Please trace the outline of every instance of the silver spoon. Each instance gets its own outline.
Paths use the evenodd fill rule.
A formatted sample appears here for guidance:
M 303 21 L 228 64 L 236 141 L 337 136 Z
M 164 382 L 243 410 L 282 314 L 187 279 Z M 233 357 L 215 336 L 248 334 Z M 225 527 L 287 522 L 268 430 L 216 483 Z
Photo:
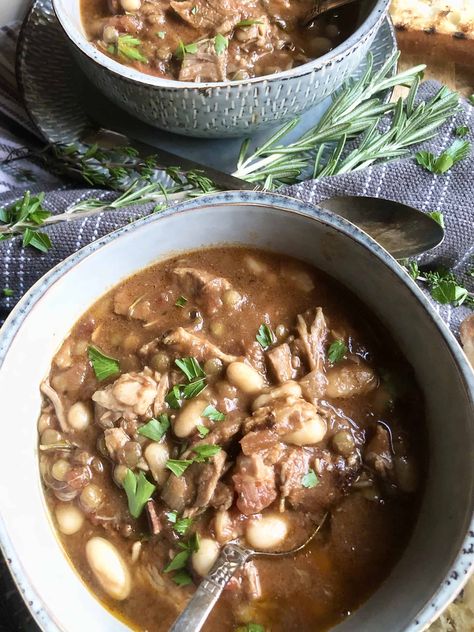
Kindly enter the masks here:
M 306 25 L 318 18 L 323 14 L 331 10 L 339 8 L 357 1 L 358 0 L 315 0 L 314 6 L 309 14 L 306 18 L 304 24 Z
M 243 546 L 237 541 L 231 541 L 224 546 L 216 562 L 206 577 L 202 580 L 190 601 L 171 627 L 169 632 L 199 632 L 204 624 L 226 585 L 235 573 L 244 566 L 247 561 L 254 557 L 279 557 L 292 555 L 304 549 L 315 537 L 321 528 L 327 516 L 326 513 L 320 523 L 303 544 L 288 551 L 276 552 L 260 552 Z
M 348 220 L 363 230 L 389 252 L 394 258 L 399 260 L 418 255 L 437 246 L 443 241 L 445 232 L 441 225 L 429 215 L 417 209 L 399 202 L 380 198 L 343 195 L 320 201 L 318 205 Z

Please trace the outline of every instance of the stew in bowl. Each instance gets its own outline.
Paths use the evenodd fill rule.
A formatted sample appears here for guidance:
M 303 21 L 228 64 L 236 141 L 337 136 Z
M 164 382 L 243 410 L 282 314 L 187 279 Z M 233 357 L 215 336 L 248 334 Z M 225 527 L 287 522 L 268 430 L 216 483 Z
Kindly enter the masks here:
M 324 273 L 298 260 L 259 249 L 225 246 L 191 251 L 160 261 L 126 279 L 103 296 L 80 318 L 54 357 L 49 374 L 41 384 L 43 401 L 38 423 L 40 469 L 47 503 L 65 552 L 87 586 L 118 617 L 135 630 L 167 630 L 190 597 L 197 582 L 209 572 L 225 542 L 238 539 L 263 552 L 295 547 L 327 516 L 317 537 L 305 551 L 288 558 L 251 561 L 231 580 L 207 624 L 207 631 L 259 630 L 326 630 L 347 617 L 385 580 L 407 544 L 417 518 L 426 473 L 427 445 L 423 397 L 408 363 L 377 319 L 348 291 Z
M 230 80 L 244 80 L 253 77 L 273 74 L 301 65 L 330 51 L 355 31 L 358 23 L 358 9 L 352 4 L 307 23 L 314 0 L 300 0 L 296 3 L 285 0 L 267 0 L 263 2 L 228 0 L 82 0 L 82 18 L 86 34 L 97 48 L 117 61 L 158 77 L 193 82 L 216 82 Z

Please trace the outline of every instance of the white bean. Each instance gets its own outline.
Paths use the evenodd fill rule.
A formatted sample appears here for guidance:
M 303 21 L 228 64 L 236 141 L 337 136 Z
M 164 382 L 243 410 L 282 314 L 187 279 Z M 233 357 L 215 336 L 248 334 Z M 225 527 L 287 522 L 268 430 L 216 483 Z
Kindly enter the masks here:
M 283 442 L 300 446 L 306 445 L 310 445 L 318 443 L 324 438 L 327 430 L 326 422 L 318 415 L 305 421 L 302 427 L 292 432 L 288 433 L 283 436 Z
M 119 600 L 124 600 L 129 596 L 131 589 L 131 580 L 129 570 L 114 545 L 104 538 L 100 537 L 93 537 L 86 543 L 86 556 L 90 567 L 94 575 L 107 594 L 114 599 Z
M 120 0 L 120 2 L 124 11 L 129 12 L 133 12 L 138 11 L 141 7 L 141 0 Z
M 88 427 L 92 420 L 92 412 L 90 406 L 84 402 L 78 401 L 72 405 L 68 412 L 68 422 L 71 428 L 77 431 L 81 431 Z
M 55 515 L 60 532 L 66 535 L 71 535 L 77 532 L 82 528 L 84 521 L 84 515 L 76 506 L 68 503 L 57 503 L 55 510 Z
M 216 561 L 219 555 L 219 546 L 217 542 L 210 538 L 201 538 L 199 544 L 199 549 L 193 553 L 191 559 L 194 570 L 201 576 L 207 575 Z
M 250 395 L 256 395 L 264 388 L 264 381 L 262 375 L 255 369 L 246 363 L 239 361 L 231 362 L 227 369 L 227 377 L 230 383 L 235 386 L 243 392 Z
M 207 402 L 200 399 L 190 401 L 184 406 L 179 413 L 173 425 L 173 431 L 176 436 L 180 438 L 185 438 L 192 434 L 201 422 L 201 416 L 208 404 Z
M 284 541 L 288 533 L 288 526 L 286 521 L 283 517 L 272 514 L 268 514 L 259 519 L 253 519 L 247 524 L 245 535 L 246 539 L 251 547 L 256 550 L 274 550 Z
M 145 448 L 144 455 L 145 459 L 150 469 L 152 476 L 159 485 L 163 485 L 165 483 L 168 473 L 165 466 L 166 462 L 169 458 L 169 450 L 166 444 L 162 443 L 152 442 Z
M 53 425 L 53 421 L 51 413 L 50 413 L 45 412 L 40 415 L 38 422 L 38 426 L 37 426 L 39 434 L 42 434 L 45 430 L 49 428 Z
M 301 386 L 297 382 L 290 380 L 279 386 L 270 390 L 269 392 L 260 394 L 252 403 L 252 410 L 256 410 L 271 403 L 276 399 L 293 396 L 298 398 L 302 396 Z

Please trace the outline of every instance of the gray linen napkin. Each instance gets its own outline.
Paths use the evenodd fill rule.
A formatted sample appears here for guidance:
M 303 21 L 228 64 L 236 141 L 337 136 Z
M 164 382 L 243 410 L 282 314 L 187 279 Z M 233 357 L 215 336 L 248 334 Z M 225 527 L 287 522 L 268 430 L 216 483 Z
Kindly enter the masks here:
M 441 246 L 424 256 L 419 263 L 436 262 L 450 265 L 469 289 L 473 290 L 473 280 L 468 273 L 474 251 L 474 156 L 472 155 L 443 176 L 437 176 L 426 172 L 411 159 L 375 166 L 360 172 L 328 178 L 321 181 L 310 181 L 281 189 L 282 193 L 293 196 L 312 204 L 332 195 L 345 193 L 389 198 L 407 203 L 426 211 L 438 211 L 444 214 L 447 232 L 446 240 Z M 7 28 L 0 31 L 0 208 L 22 197 L 26 188 L 33 192 L 46 191 L 45 206 L 53 213 L 64 212 L 70 205 L 79 200 L 94 197 L 112 200 L 115 194 L 107 191 L 82 188 L 59 178 L 29 160 L 19 160 L 2 166 L 1 161 L 14 150 L 26 144 L 33 129 L 19 102 L 13 74 L 16 29 Z M 107 211 L 94 216 L 49 227 L 48 231 L 53 242 L 53 249 L 46 256 L 30 249 L 23 249 L 18 238 L 0 242 L 0 290 L 7 287 L 15 291 L 11 297 L 0 297 L 0 319 L 4 319 L 15 304 L 34 282 L 55 264 L 88 243 L 136 218 L 151 212 L 153 205 L 130 207 L 120 211 Z M 0 632 L 34 632 L 37 628 L 23 605 L 7 571 L 0 560 Z M 443 126 L 436 138 L 423 147 L 437 154 L 447 148 L 454 139 L 454 129 L 460 125 L 471 126 L 474 108 L 464 100 L 461 108 L 454 120 Z M 468 314 L 468 309 L 434 305 L 453 331 L 457 333 L 460 321 Z M 440 85 L 428 81 L 420 88 L 420 98 L 427 99 L 437 91 Z M 474 142 L 474 130 L 470 130 L 467 138 Z

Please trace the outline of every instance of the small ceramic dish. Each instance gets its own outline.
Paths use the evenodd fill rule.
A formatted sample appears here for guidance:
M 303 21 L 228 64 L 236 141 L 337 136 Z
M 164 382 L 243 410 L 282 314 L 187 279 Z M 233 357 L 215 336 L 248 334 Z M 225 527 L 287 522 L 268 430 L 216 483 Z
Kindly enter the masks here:
M 21 593 L 42 629 L 49 632 L 116 632 L 127 629 L 92 596 L 67 561 L 56 538 L 43 497 L 38 468 L 36 420 L 40 409 L 39 383 L 49 369 L 51 359 L 77 319 L 96 300 L 119 281 L 146 266 L 173 253 L 221 243 L 242 244 L 271 249 L 279 253 L 299 257 L 334 277 L 358 296 L 386 326 L 413 367 L 426 401 L 429 440 L 429 468 L 426 489 L 417 525 L 406 552 L 389 577 L 361 608 L 336 628 L 338 632 L 417 632 L 424 629 L 457 594 L 472 571 L 474 559 L 474 425 L 473 420 L 474 376 L 459 345 L 411 278 L 383 249 L 352 224 L 328 212 L 279 195 L 250 192 L 223 193 L 186 202 L 160 215 L 153 215 L 129 225 L 85 247 L 54 268 L 31 288 L 11 314 L 0 333 L 0 387 L 5 434 L 0 469 L 0 544 Z
M 171 132 L 200 137 L 222 137 L 241 136 L 277 124 L 283 123 L 303 113 L 332 93 L 353 73 L 365 57 L 386 14 L 390 0 L 363 0 L 361 4 L 361 22 L 350 37 L 331 51 L 319 58 L 290 70 L 242 81 L 199 83 L 175 81 L 152 76 L 121 64 L 102 53 L 87 40 L 82 24 L 78 0 L 53 0 L 53 7 L 79 65 L 90 80 L 112 101 L 143 121 Z

